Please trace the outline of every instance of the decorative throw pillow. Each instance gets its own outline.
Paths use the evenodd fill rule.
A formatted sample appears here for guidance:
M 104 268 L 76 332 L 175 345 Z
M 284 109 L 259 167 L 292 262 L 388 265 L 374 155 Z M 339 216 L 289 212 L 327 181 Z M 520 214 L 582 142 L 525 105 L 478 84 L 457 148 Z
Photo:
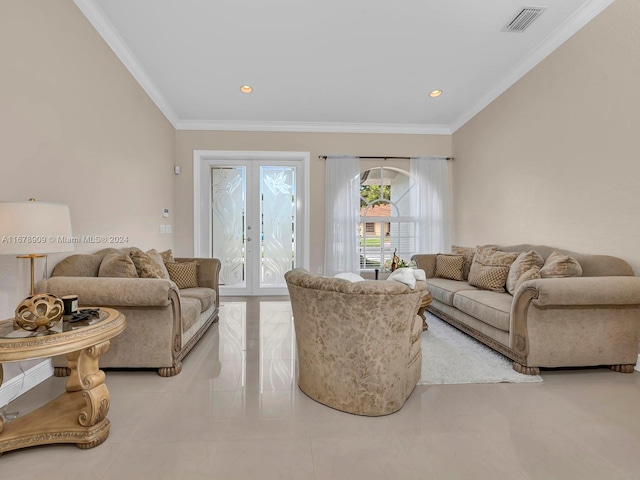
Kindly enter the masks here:
M 131 258 L 127 254 L 109 253 L 103 258 L 99 268 L 98 277 L 138 278 L 137 270 Z
M 477 246 L 476 253 L 473 263 L 471 267 L 468 280 L 470 285 L 483 289 L 498 292 L 505 292 L 505 286 L 510 266 L 518 256 L 520 252 L 507 252 L 497 251 L 494 247 L 488 248 Z
M 197 269 L 198 265 L 197 262 L 168 262 L 166 265 L 167 270 L 171 280 L 174 281 L 179 289 L 194 288 L 198 286 L 197 277 Z
M 437 254 L 436 259 L 436 266 L 435 277 L 437 277 L 455 280 L 463 280 L 463 273 L 464 257 L 461 255 Z
M 98 276 L 99 269 L 102 259 L 100 255 L 75 254 L 65 258 L 56 265 L 52 272 L 52 276 L 64 276 L 87 277 L 94 277 Z
M 522 252 L 516 259 L 511 266 L 508 275 L 506 283 L 506 289 L 510 294 L 514 295 L 518 285 L 520 283 L 520 278 L 524 273 L 529 271 L 532 267 L 537 266 L 539 270 L 544 264 L 544 260 L 536 251 L 532 250 L 527 252 Z
M 426 282 L 427 278 L 426 273 L 423 269 L 415 268 L 416 269 L 412 269 L 414 276 L 417 281 L 421 281 Z
M 398 268 L 387 277 L 387 281 L 388 280 L 396 281 L 408 285 L 411 289 L 415 289 L 416 279 L 415 275 L 412 269 L 408 268 Z
M 515 295 L 515 293 L 522 284 L 528 280 L 539 279 L 541 278 L 540 273 L 540 268 L 542 267 L 537 266 L 533 266 L 528 270 L 521 275 L 516 282 L 513 290 L 512 295 Z
M 554 251 L 547 259 L 540 271 L 541 278 L 553 278 L 574 277 L 578 277 L 582 275 L 582 268 L 576 259 L 568 255 L 555 251 Z
M 470 269 L 476 252 L 476 248 L 470 247 L 452 246 L 452 253 L 456 255 L 461 255 L 464 257 L 463 272 L 463 279 L 466 280 L 468 279 Z
M 175 260 L 171 249 L 159 253 L 164 263 L 173 262 L 175 262 Z
M 153 278 L 170 279 L 170 276 L 160 255 L 154 248 L 146 252 L 139 251 L 131 251 L 130 256 L 134 264 L 139 277 L 142 278 Z

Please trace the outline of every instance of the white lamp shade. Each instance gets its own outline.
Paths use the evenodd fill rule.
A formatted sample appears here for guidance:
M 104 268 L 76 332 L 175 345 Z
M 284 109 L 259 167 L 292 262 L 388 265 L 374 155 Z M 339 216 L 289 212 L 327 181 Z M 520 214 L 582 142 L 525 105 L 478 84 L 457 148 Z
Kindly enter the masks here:
M 23 201 L 21 202 L 0 202 L 0 255 L 9 255 L 43 254 L 73 251 L 72 234 L 69 206 L 54 203 L 31 201 Z

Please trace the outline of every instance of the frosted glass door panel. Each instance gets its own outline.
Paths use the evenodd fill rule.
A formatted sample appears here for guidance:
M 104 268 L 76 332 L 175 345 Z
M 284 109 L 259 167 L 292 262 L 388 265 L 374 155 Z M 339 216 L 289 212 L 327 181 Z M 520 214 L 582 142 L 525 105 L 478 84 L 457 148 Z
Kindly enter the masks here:
M 212 181 L 212 233 L 212 249 L 213 257 L 221 260 L 221 269 L 219 277 L 220 285 L 243 287 L 246 285 L 246 264 L 245 260 L 246 220 L 246 167 L 211 167 Z
M 287 287 L 283 274 L 295 267 L 296 196 L 295 179 L 295 167 L 281 167 L 261 166 L 260 170 L 261 214 L 261 255 L 260 288 L 267 287 Z

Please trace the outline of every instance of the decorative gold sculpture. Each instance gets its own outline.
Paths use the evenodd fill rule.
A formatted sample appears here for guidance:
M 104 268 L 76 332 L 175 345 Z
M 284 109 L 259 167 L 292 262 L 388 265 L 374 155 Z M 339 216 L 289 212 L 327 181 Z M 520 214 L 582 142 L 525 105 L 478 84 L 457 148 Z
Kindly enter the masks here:
M 38 294 L 31 295 L 21 302 L 16 309 L 15 314 L 15 323 L 20 327 L 28 331 L 50 328 L 58 323 L 64 314 L 64 308 L 62 300 L 55 296 L 50 294 Z
M 398 248 L 394 249 L 393 259 L 392 261 L 390 270 L 393 272 L 394 271 L 398 268 L 398 265 L 400 261 L 400 259 L 397 255 L 397 249 Z

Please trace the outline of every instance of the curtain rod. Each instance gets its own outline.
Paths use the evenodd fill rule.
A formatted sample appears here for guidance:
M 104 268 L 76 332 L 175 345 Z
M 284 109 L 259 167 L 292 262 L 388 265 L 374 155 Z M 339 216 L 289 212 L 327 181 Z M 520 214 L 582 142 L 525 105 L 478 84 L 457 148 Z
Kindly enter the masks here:
M 363 159 L 380 159 L 384 160 L 391 159 L 410 159 L 415 157 L 399 156 L 358 156 L 358 158 Z M 443 158 L 448 161 L 453 161 L 455 157 L 431 157 L 434 158 Z M 326 155 L 319 155 L 318 158 L 326 160 L 329 157 Z

